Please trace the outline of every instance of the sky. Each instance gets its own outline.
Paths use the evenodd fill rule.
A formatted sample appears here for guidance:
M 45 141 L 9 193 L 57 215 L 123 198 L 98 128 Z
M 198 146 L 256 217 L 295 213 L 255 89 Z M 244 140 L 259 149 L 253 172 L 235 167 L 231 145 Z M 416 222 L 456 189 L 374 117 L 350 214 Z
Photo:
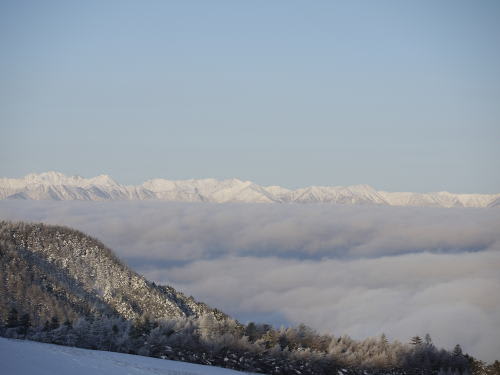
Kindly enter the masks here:
M 392 191 L 443 191 L 471 193 L 496 193 L 500 192 L 500 2 L 496 1 L 291 1 L 25 1 L 5 0 L 0 2 L 0 176 L 19 177 L 31 172 L 56 171 L 88 177 L 105 173 L 125 184 L 137 184 L 154 177 L 173 179 L 216 177 L 248 179 L 260 184 L 294 188 L 312 185 L 370 184 L 378 189 Z
M 180 203 L 137 201 L 133 202 L 19 201 L 0 201 L 0 215 L 2 219 L 36 221 L 73 227 L 98 238 L 132 268 L 156 283 L 172 285 L 180 291 L 221 310 L 244 323 L 251 321 L 289 326 L 304 323 L 323 333 L 332 333 L 337 337 L 346 334 L 357 340 L 384 334 L 390 339 L 407 343 L 412 336 L 429 333 L 436 345 L 450 349 L 459 343 L 466 352 L 489 362 L 496 360 L 500 351 L 500 232 L 500 209 L 475 209 L 316 205 L 295 205 Z

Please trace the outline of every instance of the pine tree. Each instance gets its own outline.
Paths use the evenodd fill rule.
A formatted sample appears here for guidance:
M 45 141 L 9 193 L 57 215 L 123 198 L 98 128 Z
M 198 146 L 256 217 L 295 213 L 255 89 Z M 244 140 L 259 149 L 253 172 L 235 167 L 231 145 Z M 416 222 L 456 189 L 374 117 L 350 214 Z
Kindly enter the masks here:
M 31 322 L 30 317 L 28 313 L 26 313 L 22 315 L 19 321 L 19 325 L 18 332 L 19 334 L 26 335 L 29 330 L 31 326 Z
M 51 319 L 49 327 L 50 330 L 54 330 L 58 328 L 59 328 L 59 318 L 58 320 L 57 316 L 53 316 Z
M 463 354 L 461 346 L 458 344 L 454 347 L 453 354 L 455 357 L 462 356 Z
M 42 331 L 45 332 L 51 331 L 50 330 L 50 322 L 47 320 L 46 320 L 43 326 L 43 327 Z
M 382 333 L 382 335 L 380 337 L 380 343 L 384 349 L 385 348 L 386 348 L 388 344 L 389 343 L 387 338 L 385 334 L 386 333 Z
M 258 333 L 257 328 L 254 322 L 250 322 L 245 328 L 245 334 L 249 339 L 250 342 L 255 342 L 255 341 L 258 337 Z
M 430 347 L 431 346 L 433 346 L 432 340 L 430 335 L 428 332 L 425 336 L 424 341 L 425 339 L 425 344 Z
M 7 321 L 6 328 L 14 328 L 19 326 L 18 316 L 18 312 L 16 308 L 12 307 L 9 312 L 8 315 Z
M 410 341 L 411 344 L 417 346 L 422 344 L 422 340 L 419 335 L 412 337 Z
M 139 320 L 135 320 L 137 321 L 134 321 L 131 328 L 129 332 L 129 337 L 133 340 L 137 340 L 143 337 L 144 332 L 142 329 L 142 325 L 140 321 Z

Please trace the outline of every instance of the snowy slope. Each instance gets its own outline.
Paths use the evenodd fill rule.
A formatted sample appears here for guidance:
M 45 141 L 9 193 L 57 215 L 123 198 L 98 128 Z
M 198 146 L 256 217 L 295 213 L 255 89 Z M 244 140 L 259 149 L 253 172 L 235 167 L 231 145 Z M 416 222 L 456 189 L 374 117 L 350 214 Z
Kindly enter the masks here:
M 15 282 L 10 277 L 10 282 L 1 284 L 0 291 L 3 301 L 16 301 L 16 308 L 29 314 L 33 323 L 40 324 L 57 312 L 59 320 L 68 319 L 73 321 L 82 316 L 91 315 L 119 316 L 131 320 L 139 318 L 147 311 L 150 318 L 177 318 L 213 314 L 221 319 L 228 317 L 223 313 L 184 295 L 173 288 L 152 283 L 126 266 L 104 245 L 97 240 L 80 232 L 67 228 L 42 224 L 20 223 L 11 223 L 0 220 L 0 275 L 15 274 L 20 276 Z M 0 316 L 4 315 L 10 303 L 0 305 Z
M 167 201 L 224 203 L 229 202 L 260 203 L 322 203 L 406 206 L 461 207 L 499 207 L 500 194 L 455 194 L 447 192 L 422 193 L 377 191 L 369 185 L 341 186 L 313 186 L 292 190 L 277 186 L 261 186 L 249 181 L 244 181 L 237 179 L 218 180 L 214 179 L 169 180 L 163 179 L 152 179 L 138 186 L 128 186 L 119 184 L 106 174 L 89 179 L 76 176 L 67 176 L 58 172 L 48 172 L 39 174 L 30 174 L 20 179 L 0 178 L 0 199 L 66 200 L 89 200 L 93 201 L 112 200 L 139 200 L 154 199 Z
M 57 375 L 61 374 L 82 375 L 207 375 L 241 375 L 245 373 L 217 367 L 200 365 L 133 355 L 75 348 L 29 341 L 8 339 L 0 337 L 0 374 L 5 375 Z

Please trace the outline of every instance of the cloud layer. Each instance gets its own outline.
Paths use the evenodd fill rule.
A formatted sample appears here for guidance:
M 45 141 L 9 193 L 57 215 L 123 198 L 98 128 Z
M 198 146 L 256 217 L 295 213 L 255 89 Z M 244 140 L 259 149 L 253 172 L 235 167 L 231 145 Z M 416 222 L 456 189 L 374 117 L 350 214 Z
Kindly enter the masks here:
M 243 320 L 258 320 L 284 324 L 304 322 L 319 330 L 361 338 L 385 332 L 389 337 L 407 341 L 410 336 L 429 332 L 437 344 L 449 347 L 460 342 L 466 351 L 486 360 L 493 360 L 500 350 L 500 209 L 457 209 L 411 208 L 316 205 L 185 204 L 152 202 L 17 202 L 1 201 L 0 219 L 29 220 L 72 226 L 99 238 L 138 271 L 156 281 L 170 284 Z

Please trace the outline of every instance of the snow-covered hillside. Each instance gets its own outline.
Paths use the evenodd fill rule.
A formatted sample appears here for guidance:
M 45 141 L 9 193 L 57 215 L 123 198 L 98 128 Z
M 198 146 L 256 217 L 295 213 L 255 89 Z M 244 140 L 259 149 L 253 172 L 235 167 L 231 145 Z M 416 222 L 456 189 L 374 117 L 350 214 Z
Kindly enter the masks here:
M 0 275 L 5 275 L 6 282 L 0 282 L 0 316 L 4 316 L 14 300 L 19 310 L 29 314 L 32 322 L 39 324 L 55 315 L 62 321 L 66 319 L 75 320 L 82 316 L 93 315 L 118 316 L 125 319 L 138 319 L 146 310 L 151 318 L 164 318 L 197 317 L 207 314 L 212 314 L 223 320 L 226 315 L 167 286 L 159 286 L 148 281 L 125 265 L 104 245 L 95 239 L 77 231 L 68 228 L 38 224 L 0 222 Z
M 110 352 L 90 350 L 21 340 L 8 339 L 0 337 L 0 373 L 4 375 L 64 375 L 68 374 L 75 375 L 195 375 L 242 375 L 245 373 L 222 368 L 140 356 Z
M 30 174 L 20 179 L 0 178 L 0 199 L 65 200 L 138 200 L 155 199 L 167 201 L 198 202 L 213 202 L 217 203 L 232 202 L 259 203 L 326 203 L 349 204 L 366 204 L 402 206 L 467 207 L 491 207 L 499 205 L 500 194 L 455 194 L 447 192 L 423 193 L 378 191 L 368 185 L 342 186 L 313 186 L 292 190 L 277 186 L 261 186 L 249 181 L 242 181 L 238 179 L 217 180 L 213 179 L 170 180 L 162 179 L 153 179 L 136 186 L 128 186 L 119 184 L 106 174 L 87 179 L 77 176 L 67 176 L 58 172 L 48 172 L 39 174 Z

